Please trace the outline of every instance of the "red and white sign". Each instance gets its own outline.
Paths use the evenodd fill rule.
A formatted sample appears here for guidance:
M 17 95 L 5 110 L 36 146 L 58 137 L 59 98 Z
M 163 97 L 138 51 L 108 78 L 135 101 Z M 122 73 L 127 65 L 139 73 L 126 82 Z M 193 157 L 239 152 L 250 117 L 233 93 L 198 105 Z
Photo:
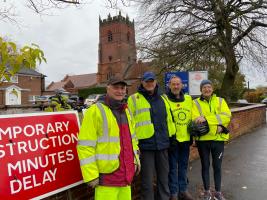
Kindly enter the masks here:
M 19 114 L 13 115 L 0 115 L 0 199 L 17 200 L 36 199 L 40 199 L 70 188 L 83 183 L 76 148 L 78 138 L 79 124 L 77 113 L 73 111 L 65 111 L 67 112 L 49 113 Z
M 200 86 L 201 81 L 205 79 L 208 79 L 208 72 L 206 71 L 192 71 L 190 72 L 189 73 L 189 94 L 192 95 L 196 96 L 197 95 L 201 95 Z

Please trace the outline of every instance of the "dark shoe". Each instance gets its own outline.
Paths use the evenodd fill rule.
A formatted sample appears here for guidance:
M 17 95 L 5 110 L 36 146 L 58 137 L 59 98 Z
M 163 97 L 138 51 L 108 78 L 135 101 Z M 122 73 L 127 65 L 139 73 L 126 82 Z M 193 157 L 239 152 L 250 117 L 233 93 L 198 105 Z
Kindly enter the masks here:
M 214 196 L 214 200 L 226 200 L 223 196 L 221 192 L 216 192 Z
M 194 200 L 191 194 L 187 191 L 179 193 L 178 198 L 179 196 L 179 200 Z

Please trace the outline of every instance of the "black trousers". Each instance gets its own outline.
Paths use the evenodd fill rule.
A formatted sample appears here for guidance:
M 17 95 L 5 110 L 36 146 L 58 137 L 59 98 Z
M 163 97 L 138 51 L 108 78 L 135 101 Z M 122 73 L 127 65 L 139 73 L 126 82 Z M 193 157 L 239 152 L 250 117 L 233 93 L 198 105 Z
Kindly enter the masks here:
M 214 175 L 215 190 L 217 191 L 221 191 L 221 168 L 224 150 L 224 142 L 222 141 L 197 141 L 197 143 L 198 151 L 200 156 L 202 168 L 202 177 L 204 188 L 205 190 L 209 190 L 210 186 L 210 175 L 209 171 L 210 165 L 210 153 L 212 157 L 212 164 Z
M 168 150 L 166 149 L 164 150 L 141 150 L 141 156 L 140 154 L 141 164 L 141 200 L 169 200 L 170 196 L 170 194 L 168 184 L 169 163 L 168 158 Z M 156 180 L 157 180 L 156 184 L 156 189 L 157 193 L 155 198 L 154 191 L 154 175 L 156 175 Z

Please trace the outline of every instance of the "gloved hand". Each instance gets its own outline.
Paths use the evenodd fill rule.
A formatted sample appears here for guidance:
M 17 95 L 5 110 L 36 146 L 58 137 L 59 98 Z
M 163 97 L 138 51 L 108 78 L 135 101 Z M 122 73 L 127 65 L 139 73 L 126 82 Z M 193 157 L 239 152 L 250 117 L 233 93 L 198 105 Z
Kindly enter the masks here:
M 88 186 L 92 187 L 93 188 L 94 188 L 99 185 L 99 178 L 97 178 L 93 180 L 88 182 L 88 184 L 87 182 Z
M 222 133 L 223 132 L 223 128 L 219 125 L 217 127 L 217 133 Z
M 222 125 L 217 126 L 218 128 L 217 129 L 217 133 L 223 133 L 228 134 L 230 132 L 227 128 Z
M 141 170 L 141 165 L 139 164 L 135 164 L 135 176 L 138 176 Z
M 206 121 L 206 120 L 203 116 L 199 116 L 199 117 L 195 119 L 195 122 L 198 124 L 200 124 Z

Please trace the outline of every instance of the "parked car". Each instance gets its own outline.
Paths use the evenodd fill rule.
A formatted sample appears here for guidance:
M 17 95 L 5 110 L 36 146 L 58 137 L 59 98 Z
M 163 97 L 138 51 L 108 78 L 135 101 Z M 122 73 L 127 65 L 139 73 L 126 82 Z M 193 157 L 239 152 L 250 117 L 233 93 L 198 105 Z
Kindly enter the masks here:
M 266 98 L 262 100 L 261 103 L 266 104 L 267 106 L 267 98 Z
M 35 104 L 39 105 L 40 110 L 44 110 L 45 108 L 49 106 L 49 103 L 51 99 L 51 96 L 37 96 L 39 97 L 35 97 Z
M 85 100 L 84 103 L 86 106 L 90 106 L 95 103 L 96 103 L 100 96 L 102 96 L 102 94 L 93 94 L 89 95 Z
M 249 102 L 245 99 L 240 99 L 236 102 L 239 103 L 243 103 L 247 104 Z

